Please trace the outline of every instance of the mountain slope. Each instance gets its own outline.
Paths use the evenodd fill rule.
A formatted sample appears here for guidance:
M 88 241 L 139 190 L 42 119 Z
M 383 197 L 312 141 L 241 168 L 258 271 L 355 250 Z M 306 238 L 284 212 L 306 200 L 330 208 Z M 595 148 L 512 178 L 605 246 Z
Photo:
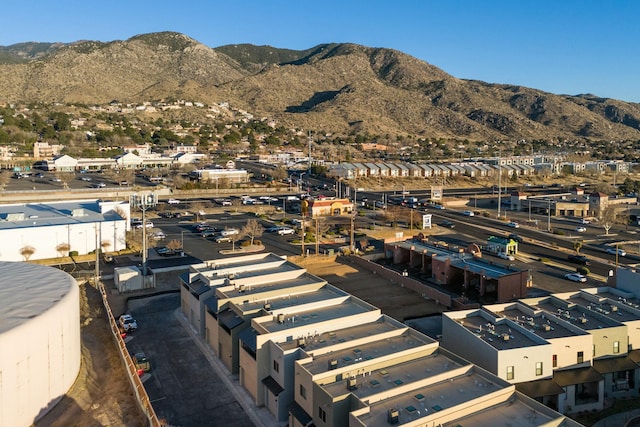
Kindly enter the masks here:
M 640 105 L 586 95 L 574 96 L 556 95 L 525 87 L 457 79 L 434 66 L 398 51 L 350 44 L 325 44 L 301 51 L 274 48 L 269 46 L 231 45 L 211 49 L 182 34 L 166 32 L 140 35 L 127 40 L 104 43 L 89 41 L 68 45 L 40 44 L 0 48 L 0 54 L 9 55 L 13 63 L 0 62 L 0 98 L 12 101 L 25 101 L 103 103 L 116 99 L 123 101 L 145 101 L 166 98 L 188 98 L 208 103 L 226 101 L 261 116 L 276 118 L 284 125 L 333 133 L 365 132 L 383 134 L 410 134 L 428 137 L 451 137 L 476 140 L 517 139 L 591 139 L 595 140 L 640 139 Z

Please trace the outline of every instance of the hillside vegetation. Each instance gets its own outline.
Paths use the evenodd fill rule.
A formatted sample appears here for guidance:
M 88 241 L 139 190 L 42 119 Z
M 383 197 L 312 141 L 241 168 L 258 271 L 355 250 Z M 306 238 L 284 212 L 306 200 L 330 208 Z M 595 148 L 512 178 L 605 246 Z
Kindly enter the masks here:
M 226 101 L 262 117 L 272 118 L 287 126 L 346 134 L 367 133 L 491 141 L 508 139 L 583 140 L 640 140 L 640 105 L 588 95 L 557 95 L 526 87 L 457 79 L 431 64 L 394 50 L 350 44 L 324 44 L 301 51 L 243 44 L 210 48 L 182 34 L 166 32 L 139 35 L 124 41 L 101 42 L 81 41 L 72 44 L 26 43 L 0 48 L 0 99 L 12 102 L 48 102 L 100 104 L 112 101 L 137 102 L 174 98 L 190 99 L 210 104 Z

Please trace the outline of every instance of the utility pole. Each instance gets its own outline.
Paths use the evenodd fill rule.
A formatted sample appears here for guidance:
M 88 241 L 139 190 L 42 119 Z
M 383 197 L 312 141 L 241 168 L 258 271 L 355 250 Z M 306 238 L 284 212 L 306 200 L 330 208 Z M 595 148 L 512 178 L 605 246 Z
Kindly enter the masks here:
M 147 260 L 146 217 L 146 210 L 157 205 L 157 196 L 154 192 L 141 195 L 137 194 L 132 194 L 130 197 L 130 204 L 135 207 L 139 208 L 142 212 L 142 271 L 143 279 L 146 275 L 147 265 Z
M 498 163 L 498 176 L 499 180 L 498 187 L 498 202 L 497 215 L 498 219 L 500 219 L 501 211 L 501 150 L 499 150 Z
M 319 253 L 319 218 L 317 215 L 315 218 L 315 231 L 316 237 L 315 235 L 316 244 L 316 248 L 315 252 L 317 256 Z
M 95 266 L 95 274 L 94 285 L 97 287 L 100 275 L 99 270 L 99 253 L 100 255 L 99 247 L 100 249 L 99 241 L 100 243 L 99 232 L 98 224 L 97 222 L 94 226 L 95 230 L 96 247 L 95 254 L 96 252 Z

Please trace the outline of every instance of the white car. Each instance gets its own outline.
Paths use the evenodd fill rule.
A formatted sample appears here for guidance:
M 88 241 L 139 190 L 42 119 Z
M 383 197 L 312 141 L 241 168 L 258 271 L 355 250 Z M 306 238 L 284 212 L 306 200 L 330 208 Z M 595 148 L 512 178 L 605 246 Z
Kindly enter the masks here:
M 126 314 L 125 315 L 121 315 L 118 320 L 118 322 L 121 328 L 126 332 L 131 331 L 135 331 L 137 328 L 137 324 L 136 320 L 130 315 Z
M 582 226 L 579 226 L 575 228 L 575 231 L 578 232 L 586 232 L 586 228 Z
M 143 223 L 141 222 L 136 222 L 133 224 L 135 228 L 139 229 L 143 228 Z M 153 228 L 154 226 L 153 222 L 147 220 L 145 224 L 146 228 Z
M 626 251 L 625 251 L 622 249 L 617 249 L 615 248 L 611 247 L 606 249 L 606 252 L 609 254 L 621 256 L 626 256 Z
M 499 258 L 511 261 L 514 261 L 515 259 L 516 258 L 512 255 L 504 252 L 498 252 L 497 255 Z
M 280 235 L 288 235 L 295 234 L 295 230 L 291 228 L 287 227 L 279 227 L 277 231 L 276 232 Z
M 182 203 L 179 201 L 181 200 L 175 199 L 172 198 L 167 201 L 168 204 L 178 204 Z
M 161 231 L 156 231 L 158 232 L 153 233 L 151 237 L 156 240 L 162 240 L 166 238 L 166 234 L 165 233 Z
M 564 278 L 575 282 L 585 283 L 587 281 L 587 277 L 579 273 L 569 273 L 564 275 Z
M 507 225 L 512 228 L 520 228 L 520 225 L 516 222 L 512 222 L 514 221 L 510 222 Z
M 85 176 L 80 178 L 82 179 L 80 180 L 87 182 L 93 181 L 92 180 L 92 178 L 90 177 Z
M 464 212 L 463 210 L 463 215 L 471 217 L 476 215 L 475 214 L 473 211 L 469 210 L 465 210 Z
M 221 231 L 220 234 L 222 237 L 226 237 L 239 234 L 239 230 L 232 228 L 228 229 L 226 229 Z

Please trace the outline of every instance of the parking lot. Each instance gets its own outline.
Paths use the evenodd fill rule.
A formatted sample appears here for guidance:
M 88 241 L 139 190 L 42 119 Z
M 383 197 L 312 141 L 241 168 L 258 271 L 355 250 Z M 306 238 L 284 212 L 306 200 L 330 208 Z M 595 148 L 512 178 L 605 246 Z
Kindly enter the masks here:
M 180 300 L 179 292 L 129 301 L 129 311 L 135 318 L 138 324 L 138 329 L 126 337 L 128 351 L 132 354 L 143 351 L 151 361 L 151 371 L 142 377 L 143 381 L 151 402 L 159 418 L 165 420 L 169 425 L 185 427 L 194 426 L 248 426 L 261 425 L 257 414 L 249 408 L 245 408 L 240 404 L 251 405 L 251 402 L 242 401 L 242 394 L 235 392 L 232 376 L 218 371 L 217 360 L 209 350 L 199 345 L 188 325 L 181 323 L 179 311 Z

